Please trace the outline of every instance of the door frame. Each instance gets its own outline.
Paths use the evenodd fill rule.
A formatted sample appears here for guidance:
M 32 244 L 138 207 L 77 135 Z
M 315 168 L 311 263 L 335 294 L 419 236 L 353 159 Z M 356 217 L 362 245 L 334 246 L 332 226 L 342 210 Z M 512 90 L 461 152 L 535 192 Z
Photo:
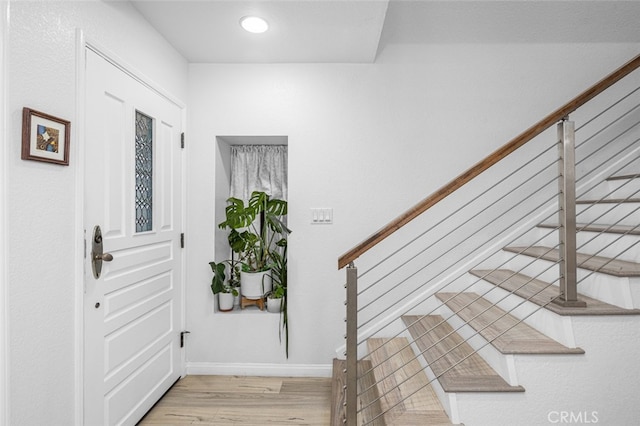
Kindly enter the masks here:
M 6 196 L 7 145 L 6 141 L 9 140 L 9 135 L 7 111 L 7 94 L 9 34 L 9 2 L 0 1 L 0 77 L 0 124 L 0 136 L 3 140 L 0 144 L 0 184 L 0 310 L 1 314 L 0 321 L 0 426 L 9 425 L 10 418 L 9 373 L 9 344 L 8 340 L 9 332 L 8 297 L 6 269 L 6 258 L 7 254 L 5 238 L 6 226 L 6 206 L 5 202 Z
M 72 155 L 76 160 L 77 167 L 75 188 L 76 194 L 76 202 L 75 209 L 76 213 L 75 264 L 75 284 L 76 288 L 75 313 L 75 349 L 76 365 L 74 382 L 76 390 L 75 401 L 75 425 L 82 426 L 84 414 L 84 313 L 85 257 L 87 249 L 85 245 L 86 238 L 91 238 L 85 235 L 84 198 L 86 173 L 85 166 L 85 151 L 83 142 L 85 135 L 86 52 L 89 50 L 99 55 L 117 68 L 148 88 L 175 105 L 181 110 L 181 124 L 183 133 L 186 127 L 186 105 L 121 58 L 114 52 L 87 36 L 82 29 L 76 29 L 76 93 L 75 142 L 72 148 Z M 181 252 L 180 260 L 182 264 L 180 280 L 181 290 L 181 312 L 180 324 L 183 331 L 186 323 L 185 304 L 186 306 L 185 271 L 186 246 Z M 185 209 L 186 193 L 186 147 L 181 152 L 181 178 L 182 194 L 181 198 L 182 222 L 181 227 L 185 229 L 186 213 Z M 180 352 L 181 377 L 186 376 L 186 351 L 184 347 Z

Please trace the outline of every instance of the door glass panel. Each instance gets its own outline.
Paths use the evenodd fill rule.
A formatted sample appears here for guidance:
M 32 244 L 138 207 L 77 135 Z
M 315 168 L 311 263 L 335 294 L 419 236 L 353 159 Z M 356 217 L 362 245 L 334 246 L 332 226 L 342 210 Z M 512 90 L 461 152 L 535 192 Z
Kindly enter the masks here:
M 135 214 L 136 232 L 142 232 L 151 231 L 153 226 L 152 218 L 153 212 L 153 119 L 136 110 L 135 151 Z

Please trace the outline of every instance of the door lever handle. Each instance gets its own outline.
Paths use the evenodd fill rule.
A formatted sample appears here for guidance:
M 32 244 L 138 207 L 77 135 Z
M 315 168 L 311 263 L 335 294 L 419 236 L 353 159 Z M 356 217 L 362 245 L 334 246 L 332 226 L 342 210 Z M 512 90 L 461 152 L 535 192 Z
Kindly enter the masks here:
M 113 255 L 112 255 L 109 253 L 104 253 L 102 254 L 95 254 L 94 259 L 97 260 L 101 260 L 107 262 L 111 262 L 113 259 Z

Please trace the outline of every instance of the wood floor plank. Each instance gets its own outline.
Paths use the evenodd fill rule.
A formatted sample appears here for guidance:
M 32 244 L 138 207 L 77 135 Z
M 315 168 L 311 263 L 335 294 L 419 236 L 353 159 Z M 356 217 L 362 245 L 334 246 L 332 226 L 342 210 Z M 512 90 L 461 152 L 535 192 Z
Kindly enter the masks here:
M 513 293 L 524 299 L 525 299 L 559 315 L 640 315 L 640 309 L 626 309 L 594 299 L 582 294 L 578 294 L 578 299 L 582 301 L 586 302 L 587 307 L 565 307 L 555 303 L 549 303 L 549 301 L 558 296 L 558 287 L 537 279 L 509 270 L 503 269 L 501 270 L 472 270 L 470 273 L 480 278 L 505 290 Z
M 252 393 L 250 394 L 272 393 L 276 394 L 280 392 L 282 385 L 282 379 L 277 378 L 268 380 L 262 377 L 242 376 L 223 376 L 206 375 L 202 376 L 188 376 L 189 380 L 180 380 L 175 384 L 174 389 L 178 390 L 183 388 L 187 389 L 191 392 L 213 392 L 236 393 Z
M 472 292 L 462 293 L 437 293 L 436 297 L 444 303 L 458 316 L 474 329 L 486 340 L 502 353 L 507 354 L 584 354 L 584 350 L 577 348 L 569 348 L 534 329 L 477 294 Z
M 403 320 L 427 362 L 446 392 L 521 392 L 525 389 L 520 386 L 511 386 L 487 364 L 485 360 L 469 346 L 459 334 L 439 315 L 429 315 L 425 316 L 403 316 Z
M 330 424 L 331 378 L 287 378 L 265 377 L 209 376 L 187 376 L 178 382 L 141 421 L 139 425 L 223 425 L 304 425 L 325 426 Z
M 580 268 L 594 271 L 620 277 L 640 277 L 640 264 L 633 262 L 626 261 L 599 256 L 593 256 L 586 254 L 576 253 L 577 266 Z M 557 262 L 559 258 L 559 250 L 540 246 L 534 246 L 532 247 L 505 247 L 504 250 L 511 252 L 551 261 Z

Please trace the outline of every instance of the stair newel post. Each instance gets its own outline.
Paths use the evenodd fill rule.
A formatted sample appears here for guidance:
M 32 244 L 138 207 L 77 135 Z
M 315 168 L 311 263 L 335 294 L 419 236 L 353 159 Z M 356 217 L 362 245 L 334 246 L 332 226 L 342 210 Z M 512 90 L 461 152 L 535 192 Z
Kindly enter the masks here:
M 559 287 L 560 297 L 554 301 L 564 306 L 583 307 L 587 304 L 579 301 L 577 296 L 576 225 L 575 152 L 575 124 L 566 117 L 556 125 L 559 142 L 559 245 L 560 256 L 559 261 L 560 274 Z
M 346 287 L 346 359 L 345 414 L 344 423 L 348 426 L 355 426 L 357 422 L 357 365 L 358 351 L 357 330 L 358 326 L 357 321 L 357 297 L 358 293 L 357 286 L 357 270 L 352 261 L 346 269 L 347 280 Z

